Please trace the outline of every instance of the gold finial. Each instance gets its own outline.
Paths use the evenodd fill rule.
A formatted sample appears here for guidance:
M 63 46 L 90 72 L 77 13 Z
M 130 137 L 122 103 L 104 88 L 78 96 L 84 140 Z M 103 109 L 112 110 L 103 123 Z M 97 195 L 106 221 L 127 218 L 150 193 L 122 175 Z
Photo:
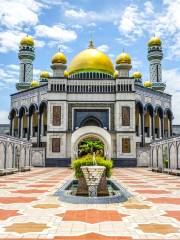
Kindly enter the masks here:
M 88 48 L 94 48 L 93 39 L 93 35 L 91 31 L 90 35 L 90 39 L 89 43 Z
M 124 54 L 124 48 L 123 46 L 122 51 Z

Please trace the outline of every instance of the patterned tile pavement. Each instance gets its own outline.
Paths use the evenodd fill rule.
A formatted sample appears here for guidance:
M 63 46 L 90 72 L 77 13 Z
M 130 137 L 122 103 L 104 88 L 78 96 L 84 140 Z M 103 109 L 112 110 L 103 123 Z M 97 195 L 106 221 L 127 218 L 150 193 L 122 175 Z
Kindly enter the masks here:
M 123 203 L 107 205 L 84 205 L 70 204 L 59 201 L 53 194 L 59 187 L 69 179 L 73 177 L 72 170 L 65 168 L 34 168 L 31 172 L 19 173 L 12 175 L 0 177 L 0 239 L 24 239 L 77 240 L 121 240 L 154 239 L 180 239 L 180 177 L 154 173 L 142 168 L 114 169 L 112 178 L 116 180 L 129 190 L 133 195 L 127 202 Z

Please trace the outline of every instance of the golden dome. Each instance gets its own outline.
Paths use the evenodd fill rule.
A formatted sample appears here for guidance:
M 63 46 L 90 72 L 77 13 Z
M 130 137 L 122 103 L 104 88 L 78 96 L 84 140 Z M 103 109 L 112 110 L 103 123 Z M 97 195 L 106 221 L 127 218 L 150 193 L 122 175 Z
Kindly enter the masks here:
M 132 76 L 134 78 L 142 78 L 142 76 L 141 72 L 137 71 L 133 73 Z
M 68 68 L 69 75 L 78 72 L 84 72 L 88 71 L 88 72 L 92 71 L 107 73 L 113 75 L 114 73 L 114 67 L 110 58 L 105 54 L 99 50 L 95 48 L 94 47 L 92 41 L 90 41 L 89 47 L 86 49 L 82 51 L 73 58 Z
M 32 37 L 27 35 L 28 36 L 23 37 L 20 42 L 20 45 L 25 45 L 34 46 L 34 41 Z
M 64 71 L 64 77 L 67 78 L 68 78 L 69 74 L 68 71 Z
M 153 84 L 151 83 L 153 82 L 147 81 L 145 82 L 144 83 L 144 87 L 151 88 Z
M 50 76 L 48 71 L 42 71 L 40 74 L 40 78 L 49 78 Z
M 34 80 L 32 81 L 30 86 L 32 87 L 30 88 L 38 87 L 39 86 L 39 82 Z
M 159 37 L 155 37 L 155 36 L 151 38 L 148 43 L 149 46 L 152 46 L 156 45 L 161 46 L 162 43 L 160 38 Z
M 116 64 L 123 64 L 121 63 L 131 64 L 131 59 L 130 55 L 124 52 L 123 52 L 117 56 L 116 60 Z
M 59 63 L 66 64 L 67 62 L 66 56 L 62 53 L 60 52 L 58 52 L 55 54 L 54 55 L 52 58 L 52 64 Z
M 115 74 L 113 75 L 115 79 L 118 78 L 119 74 L 117 70 L 113 73 Z

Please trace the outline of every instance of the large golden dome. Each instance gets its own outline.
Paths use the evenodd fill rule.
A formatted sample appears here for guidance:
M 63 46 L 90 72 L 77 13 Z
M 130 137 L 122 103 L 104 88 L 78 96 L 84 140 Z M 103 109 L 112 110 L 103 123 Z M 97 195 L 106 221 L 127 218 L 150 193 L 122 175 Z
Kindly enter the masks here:
M 160 38 L 155 36 L 151 38 L 148 43 L 149 46 L 153 46 L 156 45 L 161 46 L 162 43 Z
M 100 72 L 107 73 L 113 75 L 114 73 L 114 67 L 112 62 L 110 58 L 105 54 L 99 50 L 95 48 L 94 47 L 92 41 L 90 41 L 89 47 L 75 56 L 72 60 L 68 68 L 69 75 L 80 72 Z
M 28 36 L 23 37 L 20 42 L 20 45 L 23 45 L 34 46 L 34 41 L 32 37 L 27 35 Z
M 117 56 L 116 60 L 116 64 L 123 64 L 121 63 L 131 64 L 131 59 L 130 55 L 124 52 L 123 52 Z

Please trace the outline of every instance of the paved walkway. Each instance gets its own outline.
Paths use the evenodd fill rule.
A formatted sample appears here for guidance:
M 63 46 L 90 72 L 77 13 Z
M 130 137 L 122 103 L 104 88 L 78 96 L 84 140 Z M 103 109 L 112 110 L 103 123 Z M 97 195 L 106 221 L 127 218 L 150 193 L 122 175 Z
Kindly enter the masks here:
M 133 196 L 128 202 L 124 203 L 108 205 L 74 205 L 61 202 L 53 194 L 66 180 L 72 177 L 72 173 L 70 169 L 54 168 L 37 168 L 29 172 L 0 177 L 0 239 L 17 239 L 21 238 L 30 239 L 77 240 L 121 240 L 148 239 L 180 239 L 180 177 L 170 176 L 162 174 L 153 173 L 145 169 L 135 168 L 137 169 L 114 169 L 113 173 L 113 177 L 117 180 L 131 192 Z

